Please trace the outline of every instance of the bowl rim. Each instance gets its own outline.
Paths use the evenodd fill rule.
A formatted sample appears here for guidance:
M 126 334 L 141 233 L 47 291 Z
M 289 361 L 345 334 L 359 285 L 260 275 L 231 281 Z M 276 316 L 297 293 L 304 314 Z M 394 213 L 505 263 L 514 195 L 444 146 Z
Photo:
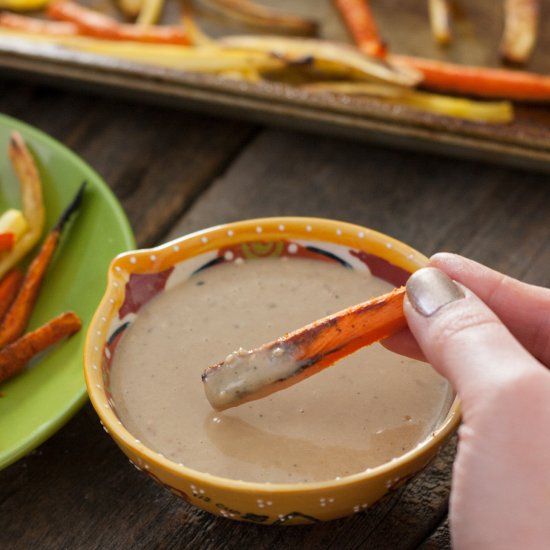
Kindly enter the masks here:
M 92 341 L 100 331 L 98 327 L 105 323 L 105 316 L 101 314 L 109 304 L 120 268 L 119 264 L 132 258 L 132 263 L 136 263 L 135 258 L 162 256 L 171 249 L 181 251 L 187 243 L 194 241 L 193 252 L 183 256 L 180 260 L 168 264 L 175 265 L 182 261 L 219 248 L 208 236 L 223 230 L 234 244 L 256 240 L 276 240 L 268 237 L 276 234 L 277 230 L 261 232 L 257 229 L 275 224 L 281 237 L 301 238 L 357 247 L 357 237 L 367 243 L 375 243 L 408 265 L 411 272 L 427 264 L 428 258 L 410 246 L 381 232 L 352 223 L 319 217 L 285 216 L 248 219 L 216 225 L 178 237 L 155 247 L 131 250 L 117 255 L 109 265 L 106 289 L 90 323 L 84 347 L 84 374 L 89 397 L 102 425 L 115 441 L 130 449 L 147 464 L 165 470 L 175 477 L 192 479 L 206 486 L 216 486 L 240 493 L 271 494 L 307 493 L 330 489 L 342 489 L 348 486 L 386 476 L 389 472 L 411 463 L 441 446 L 459 426 L 461 419 L 461 403 L 456 394 L 443 421 L 420 443 L 412 449 L 378 466 L 338 478 L 315 482 L 286 483 L 256 482 L 233 479 L 211 474 L 178 463 L 169 459 L 137 440 L 118 418 L 106 401 L 105 388 L 94 383 L 94 378 L 102 373 L 102 369 L 93 358 L 94 347 Z M 311 229 L 313 225 L 322 227 L 321 231 L 327 238 L 316 238 Z M 146 273 L 138 269 L 131 273 Z M 105 344 L 105 333 L 100 340 Z

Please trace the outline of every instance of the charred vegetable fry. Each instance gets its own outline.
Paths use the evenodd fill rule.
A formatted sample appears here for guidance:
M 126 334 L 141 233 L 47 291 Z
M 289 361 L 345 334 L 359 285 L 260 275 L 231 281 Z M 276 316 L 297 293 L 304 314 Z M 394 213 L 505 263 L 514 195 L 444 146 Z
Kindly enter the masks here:
M 525 63 L 529 58 L 535 45 L 537 38 L 539 11 L 539 0 L 505 0 L 504 6 L 505 14 L 503 35 L 501 43 L 501 53 L 504 59 L 513 63 Z
M 288 61 L 299 63 L 308 62 L 314 67 L 341 77 L 376 80 L 403 86 L 414 86 L 420 82 L 421 78 L 420 73 L 401 65 L 400 69 L 390 62 L 385 62 L 362 53 L 355 48 L 344 44 L 313 39 L 305 39 L 269 36 L 262 37 L 254 36 L 234 36 L 221 39 L 217 42 L 223 47 L 227 48 L 270 53 Z
M 15 172 L 19 180 L 21 191 L 23 214 L 28 225 L 28 229 L 17 240 L 13 248 L 4 255 L 0 256 L 0 277 L 2 277 L 20 261 L 34 246 L 41 236 L 44 225 L 45 215 L 42 192 L 42 186 L 36 166 L 32 157 L 19 133 L 13 132 L 11 138 L 8 153 Z
M 414 57 L 392 55 L 391 58 L 395 65 L 399 65 L 416 69 L 423 75 L 422 86 L 430 90 L 454 93 L 472 96 L 523 101 L 550 102 L 550 76 L 526 72 L 461 65 Z
M 406 288 L 402 287 L 389 293 L 324 318 L 251 351 L 241 350 L 231 355 L 223 362 L 206 369 L 202 375 L 205 392 L 210 404 L 218 411 L 264 397 L 293 385 L 317 373 L 357 350 L 389 336 L 407 326 L 402 306 Z
M 377 25 L 368 0 L 334 0 L 335 4 L 341 15 L 357 47 L 369 55 L 382 58 L 386 55 L 387 51 L 386 47 L 380 36 Z
M 432 32 L 436 42 L 440 45 L 448 45 L 451 40 L 451 12 L 449 2 L 449 0 L 428 0 L 429 15 Z
M 139 42 L 163 44 L 173 44 L 190 45 L 189 37 L 182 27 L 176 26 L 161 26 L 143 25 L 139 26 L 121 23 L 112 18 L 68 0 L 61 0 L 48 5 L 47 14 L 54 19 L 62 21 L 67 21 L 78 26 L 80 34 L 112 40 L 134 41 Z
M 83 194 L 84 189 L 83 185 L 69 206 L 62 215 L 45 240 L 38 254 L 30 265 L 26 273 L 20 289 L 15 299 L 0 325 L 0 348 L 12 342 L 21 336 L 26 328 L 47 269 L 57 247 L 63 228 L 70 217 L 79 207 Z
M 37 329 L 24 335 L 9 345 L 0 350 L 0 383 L 20 372 L 30 360 L 38 354 L 66 337 L 70 336 L 77 332 L 81 327 L 81 321 L 73 312 L 67 312 L 56 317 Z
M 309 92 L 329 92 L 339 94 L 375 97 L 386 103 L 408 106 L 421 111 L 456 118 L 491 124 L 507 124 L 513 120 L 513 105 L 507 101 L 490 102 L 475 101 L 462 98 L 433 94 L 390 86 L 374 84 L 353 82 L 322 82 L 301 87 Z
M 20 270 L 14 269 L 6 274 L 0 282 L 0 322 L 1 322 L 14 300 L 20 288 L 23 278 L 23 274 Z
M 313 36 L 317 34 L 317 23 L 309 19 L 283 13 L 261 5 L 256 4 L 248 0 L 206 0 L 207 4 L 214 7 L 229 18 L 236 19 L 248 25 L 267 28 L 274 32 L 278 31 L 283 32 L 308 36 Z

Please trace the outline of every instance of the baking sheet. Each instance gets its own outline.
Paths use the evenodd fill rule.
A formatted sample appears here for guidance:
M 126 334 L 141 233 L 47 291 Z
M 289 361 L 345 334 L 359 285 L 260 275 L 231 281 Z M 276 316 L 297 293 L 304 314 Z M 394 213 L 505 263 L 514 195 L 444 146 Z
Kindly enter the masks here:
M 213 114 L 232 116 L 267 124 L 283 125 L 335 135 L 368 140 L 388 145 L 521 166 L 550 172 L 550 106 L 517 104 L 515 121 L 508 125 L 489 125 L 432 115 L 404 107 L 385 104 L 373 98 L 352 98 L 334 95 L 314 95 L 277 83 L 252 84 L 211 75 L 186 73 L 67 50 L 56 46 L 0 36 L 0 67 L 4 75 L 43 81 L 58 86 L 67 86 L 200 110 Z M 372 5 L 384 38 L 393 52 L 486 66 L 501 66 L 498 52 L 503 20 L 502 3 L 489 0 L 456 0 L 459 11 L 455 19 L 453 44 L 444 50 L 434 45 L 429 26 L 426 2 L 417 0 L 372 0 Z M 318 19 L 322 37 L 349 42 L 349 37 L 331 0 L 263 0 L 262 3 Z M 206 5 L 197 0 L 193 4 L 198 22 L 205 31 L 214 36 L 259 32 L 209 12 Z M 527 69 L 550 75 L 550 28 L 542 23 L 538 45 Z M 163 22 L 173 21 L 177 11 L 177 5 L 169 0 Z M 541 0 L 541 22 L 550 16 L 550 0 Z M 103 2 L 100 7 L 115 12 L 114 7 Z

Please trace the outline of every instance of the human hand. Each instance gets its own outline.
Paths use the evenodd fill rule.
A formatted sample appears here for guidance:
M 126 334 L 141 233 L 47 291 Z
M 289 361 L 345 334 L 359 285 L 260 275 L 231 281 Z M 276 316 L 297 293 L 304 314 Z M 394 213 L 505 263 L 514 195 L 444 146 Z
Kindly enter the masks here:
M 428 360 L 436 370 L 450 381 L 462 401 L 463 423 L 459 431 L 459 444 L 453 472 L 450 506 L 451 535 L 455 548 L 496 549 L 550 549 L 550 369 L 550 290 L 522 283 L 462 257 L 449 254 L 438 254 L 430 259 L 429 268 L 420 270 L 409 278 L 404 306 L 409 329 L 385 341 L 386 347 L 412 357 Z

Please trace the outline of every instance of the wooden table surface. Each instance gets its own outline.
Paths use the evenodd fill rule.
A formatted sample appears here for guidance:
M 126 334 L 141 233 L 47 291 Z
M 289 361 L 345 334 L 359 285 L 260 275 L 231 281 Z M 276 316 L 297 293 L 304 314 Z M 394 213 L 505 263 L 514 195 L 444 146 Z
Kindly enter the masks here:
M 427 255 L 440 250 L 459 252 L 528 282 L 550 286 L 550 183 L 547 176 L 492 165 L 387 149 L 376 145 L 257 126 L 243 122 L 108 98 L 0 79 L 0 111 L 43 129 L 82 156 L 111 186 L 127 212 L 140 246 L 152 245 L 193 230 L 233 220 L 272 215 L 304 215 L 334 218 L 365 225 L 404 240 Z M 447 510 L 454 440 L 417 479 L 366 511 L 338 521 L 301 527 L 268 527 L 216 518 L 184 503 L 131 466 L 100 425 L 89 403 L 61 430 L 38 449 L 0 473 L 0 549 L 124 549 L 128 548 L 269 549 L 450 548 Z

